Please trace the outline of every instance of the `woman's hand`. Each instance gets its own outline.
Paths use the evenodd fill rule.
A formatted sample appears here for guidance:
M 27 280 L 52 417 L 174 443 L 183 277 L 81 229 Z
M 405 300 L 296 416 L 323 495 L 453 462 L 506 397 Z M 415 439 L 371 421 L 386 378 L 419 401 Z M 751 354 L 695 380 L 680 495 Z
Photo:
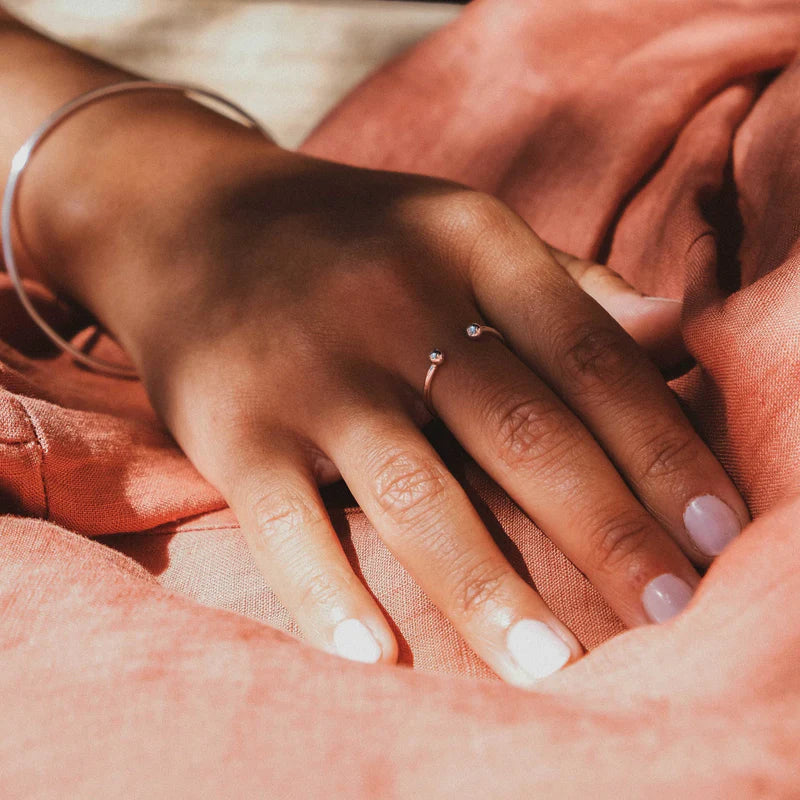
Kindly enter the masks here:
M 395 660 L 394 634 L 369 592 L 354 575 L 330 522 L 317 487 L 342 477 L 385 542 L 480 656 L 504 679 L 524 687 L 581 655 L 579 642 L 506 561 L 461 488 L 419 429 L 429 418 L 421 396 L 432 349 L 445 355 L 432 380 L 432 406 L 459 441 L 587 576 L 629 626 L 665 619 L 684 607 L 699 578 L 691 562 L 704 566 L 745 523 L 748 511 L 722 468 L 686 420 L 657 369 L 609 314 L 568 273 L 591 285 L 598 271 L 548 248 L 517 215 L 489 196 L 433 178 L 355 169 L 286 152 L 195 106 L 150 96 L 108 100 L 84 111 L 57 132 L 61 149 L 96 147 L 91 173 L 44 150 L 21 201 L 23 229 L 30 232 L 36 262 L 57 251 L 48 276 L 97 315 L 132 356 L 160 414 L 186 454 L 231 503 L 267 581 L 314 645 L 358 660 Z M 473 322 L 499 328 L 507 345 L 488 335 L 471 340 L 464 331 Z M 592 291 L 613 306 L 616 287 L 602 279 Z M 92 138 L 104 114 L 114 119 L 100 148 Z

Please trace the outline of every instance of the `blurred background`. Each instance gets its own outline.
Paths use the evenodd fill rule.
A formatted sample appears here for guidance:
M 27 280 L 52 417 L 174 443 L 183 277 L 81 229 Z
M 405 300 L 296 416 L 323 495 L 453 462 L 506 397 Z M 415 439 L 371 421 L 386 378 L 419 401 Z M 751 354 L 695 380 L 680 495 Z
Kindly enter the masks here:
M 258 118 L 284 146 L 295 147 L 339 99 L 368 73 L 461 13 L 463 2 L 408 2 L 404 0 L 302 0 L 275 2 L 260 0 L 40 0 L 5 0 L 6 7 L 29 23 L 68 44 L 148 77 L 201 84 L 235 100 Z

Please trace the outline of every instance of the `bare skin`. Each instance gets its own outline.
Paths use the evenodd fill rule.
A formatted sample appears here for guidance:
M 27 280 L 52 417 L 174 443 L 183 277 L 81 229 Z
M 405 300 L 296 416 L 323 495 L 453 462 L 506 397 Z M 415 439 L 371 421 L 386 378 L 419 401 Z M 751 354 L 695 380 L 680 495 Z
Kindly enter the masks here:
M 629 627 L 650 622 L 642 594 L 653 579 L 672 574 L 692 590 L 712 558 L 693 543 L 684 525 L 683 510 L 694 497 L 720 497 L 743 526 L 749 514 L 728 476 L 685 419 L 658 369 L 610 313 L 662 357 L 679 309 L 673 303 L 643 299 L 605 270 L 550 249 L 521 219 L 496 199 L 434 178 L 364 170 L 294 154 L 187 100 L 161 93 L 106 99 L 66 121 L 37 154 L 18 203 L 29 271 L 93 313 L 129 353 L 164 423 L 193 463 L 227 498 L 242 524 L 254 558 L 312 645 L 360 660 L 393 662 L 398 651 L 391 629 L 366 588 L 355 577 L 328 519 L 318 488 L 342 476 L 388 546 L 481 657 L 507 682 L 529 688 L 541 676 L 520 660 L 508 633 L 523 620 L 541 624 L 571 663 L 583 654 L 579 642 L 503 557 L 461 488 L 419 429 L 430 418 L 420 399 L 430 351 L 438 346 L 447 358 L 434 379 L 432 401 L 438 413 L 460 442 L 591 580 Z M 10 109 L 0 122 L 0 164 L 5 164 L 38 123 L 59 105 L 86 90 L 131 76 L 47 41 L 7 17 L 0 30 L 0 107 Z M 472 341 L 463 332 L 473 322 L 485 322 L 506 333 L 507 347 L 491 337 Z M 337 634 L 356 620 L 357 641 Z M 30 102 L 10 103 L 21 91 Z

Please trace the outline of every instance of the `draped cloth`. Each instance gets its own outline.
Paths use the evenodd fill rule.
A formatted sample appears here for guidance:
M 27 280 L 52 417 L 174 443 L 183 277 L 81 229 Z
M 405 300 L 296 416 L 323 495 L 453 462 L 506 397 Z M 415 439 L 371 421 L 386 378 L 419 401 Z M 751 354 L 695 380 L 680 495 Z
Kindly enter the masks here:
M 644 293 L 683 299 L 683 335 L 695 365 L 672 384 L 690 418 L 733 477 L 757 520 L 711 570 L 685 625 L 618 636 L 623 627 L 592 586 L 440 427 L 430 433 L 510 560 L 593 654 L 530 694 L 500 684 L 392 556 L 342 486 L 325 490 L 327 506 L 348 557 L 390 619 L 400 643 L 400 667 L 357 665 L 310 649 L 255 567 L 231 511 L 179 451 L 152 411 L 140 384 L 92 374 L 52 350 L 26 319 L 4 275 L 0 279 L 0 511 L 0 769 L 5 796 L 304 796 L 326 792 L 354 797 L 433 796 L 517 796 L 527 791 L 612 796 L 626 779 L 632 797 L 680 786 L 706 792 L 737 773 L 726 798 L 777 782 L 800 792 L 782 765 L 798 753 L 799 710 L 800 571 L 800 136 L 800 3 L 759 0 L 580 0 L 564 3 L 475 0 L 458 19 L 374 74 L 332 111 L 301 148 L 309 154 L 363 166 L 444 176 L 502 197 L 548 242 L 575 255 L 606 262 Z M 735 763 L 730 736 L 743 714 L 733 697 L 758 697 L 757 720 L 770 746 Z M 703 728 L 701 709 L 712 709 L 720 759 L 709 776 L 684 751 Z M 42 287 L 31 286 L 45 315 L 67 325 L 63 311 Z M 762 755 L 764 774 L 741 778 L 749 759 Z M 114 358 L 114 344 L 101 338 L 94 351 Z

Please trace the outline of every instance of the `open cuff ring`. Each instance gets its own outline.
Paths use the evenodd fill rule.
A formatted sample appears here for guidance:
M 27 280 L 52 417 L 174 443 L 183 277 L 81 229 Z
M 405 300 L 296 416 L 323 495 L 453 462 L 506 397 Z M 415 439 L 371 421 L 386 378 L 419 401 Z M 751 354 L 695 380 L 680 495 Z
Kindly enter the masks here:
M 429 354 L 429 358 L 430 364 L 428 368 L 424 383 L 423 397 L 426 408 L 434 418 L 437 414 L 431 402 L 431 395 L 433 379 L 436 372 L 440 365 L 444 363 L 445 358 L 444 353 L 441 349 L 435 348 Z M 471 323 L 466 327 L 465 332 L 467 337 L 472 340 L 476 340 L 485 335 L 492 335 L 505 345 L 505 340 L 502 334 L 495 328 L 477 323 Z

